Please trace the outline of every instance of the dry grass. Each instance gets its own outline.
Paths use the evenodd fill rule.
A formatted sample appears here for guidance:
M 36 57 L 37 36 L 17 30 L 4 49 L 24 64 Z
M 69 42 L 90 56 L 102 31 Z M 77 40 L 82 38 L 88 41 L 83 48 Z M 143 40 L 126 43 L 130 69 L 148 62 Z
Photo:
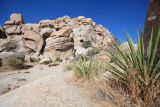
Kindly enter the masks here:
M 141 89 L 137 83 L 137 79 L 136 81 L 135 78 L 138 74 L 134 72 L 134 74 L 132 73 L 128 76 L 129 82 L 128 84 L 125 84 L 117 79 L 109 79 L 103 78 L 100 80 L 96 81 L 95 86 L 96 86 L 96 90 L 98 90 L 98 98 L 100 104 L 101 102 L 103 106 L 106 107 L 160 107 L 160 100 L 159 96 L 160 92 L 160 83 L 153 85 L 155 86 L 151 85 L 153 86 L 147 89 L 149 90 L 144 90 L 142 87 Z M 147 75 L 146 74 L 146 79 L 149 79 Z

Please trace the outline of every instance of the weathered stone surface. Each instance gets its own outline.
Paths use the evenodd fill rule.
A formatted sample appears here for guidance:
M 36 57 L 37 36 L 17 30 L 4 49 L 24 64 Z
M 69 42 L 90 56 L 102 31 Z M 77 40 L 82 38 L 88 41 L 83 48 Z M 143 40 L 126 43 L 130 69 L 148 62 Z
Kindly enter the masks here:
M 56 29 L 47 28 L 43 28 L 44 29 L 41 29 L 40 34 L 43 38 L 47 38 L 50 37 L 51 33 L 56 31 L 54 30 Z
M 73 28 L 75 28 L 78 24 L 79 22 L 77 18 L 74 18 L 70 20 L 67 25 Z
M 80 27 L 76 28 L 73 29 L 74 41 L 75 41 L 74 44 L 75 46 L 79 46 L 82 42 L 86 41 L 90 41 L 92 44 L 92 46 L 100 48 L 107 48 L 111 43 L 112 45 L 112 40 L 114 40 L 112 34 L 106 29 L 102 26 L 98 25 L 97 25 L 94 29 L 92 25 L 81 25 Z
M 48 48 L 52 48 L 58 50 L 65 49 L 69 48 L 67 49 L 73 48 L 73 42 L 71 41 L 72 40 L 66 37 L 60 37 L 58 38 L 47 38 L 46 41 L 46 50 Z
M 80 20 L 84 19 L 86 18 L 84 16 L 79 16 L 77 17 L 78 21 L 82 21 Z
M 8 59 L 6 59 L 7 63 L 6 64 L 11 67 L 16 68 L 21 68 L 22 67 L 25 60 L 23 59 L 25 59 L 25 55 L 21 53 L 15 53 L 13 54 L 6 58 Z
M 19 25 L 24 24 L 24 21 L 22 15 L 17 13 L 14 13 L 10 15 L 10 20 L 6 21 L 5 24 L 6 25 Z
M 24 22 L 22 15 L 17 13 L 13 13 L 12 15 L 11 13 L 10 20 L 6 21 L 5 24 L 4 29 L 7 35 L 21 34 L 23 32 L 21 31 L 22 25 Z
M 22 33 L 23 33 L 28 30 L 34 31 L 35 33 L 39 33 L 40 31 L 39 25 L 40 26 L 39 24 L 23 24 L 22 29 Z
M 8 35 L 17 34 L 21 34 L 21 25 L 16 25 L 8 26 L 8 25 L 4 27 L 5 31 Z
M 88 48 L 88 42 L 90 47 L 91 46 L 103 49 L 107 49 L 110 44 L 112 44 L 112 42 L 113 38 L 111 33 L 106 28 L 101 25 L 97 25 L 91 18 L 85 18 L 84 16 L 80 16 L 72 19 L 68 16 L 60 17 L 54 20 L 42 20 L 37 24 L 24 24 L 23 18 L 21 14 L 12 14 L 9 21 L 6 21 L 4 28 L 4 32 L 3 29 L 0 29 L 0 51 L 8 51 L 21 52 L 25 52 L 29 55 L 38 55 L 42 54 L 46 57 L 51 56 L 57 56 L 61 58 L 68 57 L 72 56 L 74 53 L 74 46 L 80 47 L 85 44 Z M 2 35 L 5 31 L 7 37 L 5 40 L 1 39 L 1 33 Z
M 9 51 L 16 52 L 26 52 L 25 46 L 24 45 L 24 41 L 22 37 L 23 36 L 15 35 L 11 37 L 10 36 L 5 39 L 0 39 L 0 52 L 6 51 L 9 52 Z
M 86 24 L 92 25 L 93 24 L 93 20 L 90 18 L 85 18 L 81 20 L 81 23 L 85 25 Z
M 72 19 L 68 16 L 63 16 L 62 18 L 64 22 L 68 22 Z
M 69 27 L 64 27 L 60 30 L 52 33 L 51 36 L 52 37 L 56 36 L 57 37 L 69 37 L 71 32 L 72 32 L 72 29 Z
M 17 13 L 12 13 L 10 17 L 10 20 L 14 21 L 14 24 L 23 24 L 24 22 L 22 15 Z
M 84 48 L 80 46 L 76 46 L 74 47 L 75 51 L 75 56 L 82 55 L 86 55 L 87 49 Z
M 12 66 L 12 64 L 14 68 L 14 64 L 16 66 L 18 66 L 19 63 L 20 65 L 23 64 L 25 57 L 24 53 L 14 52 L 2 52 L 4 53 L 0 53 L 0 59 L 2 59 L 2 62 L 4 66 L 9 66 L 7 65 Z
M 39 62 L 39 64 L 50 64 L 52 61 L 53 60 L 49 57 L 48 57 L 41 59 Z
M 42 20 L 39 22 L 40 26 L 40 28 L 50 27 L 50 26 L 52 22 L 53 21 L 46 19 L 48 20 Z
M 30 51 L 41 53 L 39 52 L 41 51 L 44 44 L 44 41 L 42 37 L 38 34 L 32 31 L 25 31 L 23 37 L 25 41 L 25 45 L 29 50 L 30 48 Z
M 14 25 L 14 23 L 15 25 L 14 20 L 9 20 L 5 22 L 5 25 Z

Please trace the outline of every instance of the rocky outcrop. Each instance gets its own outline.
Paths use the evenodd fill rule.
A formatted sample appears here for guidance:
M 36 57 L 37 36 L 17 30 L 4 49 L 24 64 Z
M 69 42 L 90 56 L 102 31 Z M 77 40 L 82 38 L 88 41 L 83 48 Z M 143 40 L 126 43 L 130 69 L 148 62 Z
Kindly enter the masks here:
M 40 53 L 44 43 L 43 39 L 40 35 L 33 31 L 29 30 L 27 31 L 25 31 L 23 37 L 24 41 L 25 39 L 24 43 L 25 41 L 25 46 L 28 50 L 30 52 L 36 52 Z
M 49 57 L 58 57 L 62 58 L 74 55 L 76 47 L 82 47 L 86 48 L 91 46 L 94 47 L 102 49 L 107 49 L 110 45 L 114 39 L 112 35 L 106 28 L 101 25 L 97 25 L 91 18 L 86 18 L 83 16 L 79 16 L 75 18 L 71 18 L 67 16 L 60 17 L 54 20 L 48 20 L 50 19 L 42 20 L 38 23 L 40 24 L 24 24 L 24 21 L 22 15 L 17 13 L 14 13 L 10 15 L 10 20 L 5 22 L 5 25 L 2 27 L 0 27 L 0 51 L 3 52 L 1 51 L 23 52 L 30 55 L 31 56 L 36 56 L 41 54 L 41 55 Z
M 21 31 L 22 25 L 24 22 L 23 18 L 21 14 L 13 13 L 12 15 L 11 13 L 10 20 L 6 21 L 5 24 L 4 28 L 7 35 L 17 34 L 21 34 L 22 32 Z

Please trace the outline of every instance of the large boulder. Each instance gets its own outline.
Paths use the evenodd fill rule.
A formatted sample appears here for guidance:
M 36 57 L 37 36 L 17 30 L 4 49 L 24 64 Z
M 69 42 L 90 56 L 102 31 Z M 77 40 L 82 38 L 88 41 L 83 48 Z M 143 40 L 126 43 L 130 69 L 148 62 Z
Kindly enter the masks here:
M 75 51 L 75 56 L 82 55 L 86 55 L 87 49 L 84 48 L 80 46 L 76 46 L 74 47 Z
M 38 34 L 32 31 L 28 31 L 30 30 L 26 31 L 25 30 L 23 37 L 25 41 L 25 45 L 27 49 L 28 48 L 30 52 L 35 52 L 40 53 L 43 47 L 44 43 L 44 41 L 42 37 Z
M 42 28 L 40 32 L 40 34 L 43 38 L 47 38 L 50 37 L 51 33 L 56 30 L 52 28 L 52 29 L 48 27 L 44 28 Z
M 23 36 L 17 35 L 13 35 L 15 36 L 10 37 L 12 36 L 9 36 L 5 39 L 0 39 L 0 52 L 6 51 L 9 52 L 9 51 L 16 52 L 26 52 L 26 47 L 25 49 L 24 41 L 22 37 Z
M 14 13 L 10 15 L 10 20 L 6 21 L 5 24 L 4 28 L 7 35 L 19 34 L 23 33 L 21 32 L 22 24 L 24 24 L 24 21 L 22 15 L 17 13 Z
M 23 64 L 25 60 L 25 56 L 24 53 L 14 52 L 2 52 L 4 53 L 0 53 L 0 59 L 2 60 L 3 66 L 8 66 L 16 68 L 22 67 Z
M 74 44 L 75 46 L 79 46 L 81 44 L 83 43 L 81 42 L 90 41 L 93 47 L 101 48 L 105 49 L 109 47 L 112 43 L 114 39 L 111 33 L 106 29 L 102 26 L 100 25 L 96 25 L 98 26 L 94 27 L 90 24 L 93 22 L 89 19 L 87 19 L 88 21 L 87 20 L 86 22 L 86 18 L 84 22 L 88 24 L 87 25 L 83 25 L 82 23 L 82 25 L 78 27 L 73 29 L 74 41 L 75 41 Z
M 24 22 L 22 15 L 17 13 L 12 13 L 10 17 L 10 20 L 14 21 L 14 24 L 23 24 Z
M 5 27 L 4 25 L 5 32 L 9 35 L 17 34 L 21 34 L 22 33 L 21 30 L 22 26 L 20 25 L 13 25 L 9 26 L 11 25 L 6 25 Z
M 46 20 L 42 20 L 39 22 L 40 28 L 50 27 L 53 28 L 54 26 L 54 21 L 47 19 Z
M 23 33 L 28 30 L 34 31 L 36 33 L 40 33 L 40 30 L 39 26 L 41 25 L 37 24 L 23 24 L 22 29 L 22 33 Z
M 6 62 L 7 60 L 7 65 L 14 68 L 22 68 L 25 60 L 25 55 L 21 53 L 15 53 L 13 54 L 8 57 L 7 56 Z
M 73 43 L 71 39 L 66 37 L 53 38 L 51 37 L 49 38 L 47 38 L 46 41 L 46 49 L 53 48 L 51 49 L 60 50 L 66 50 L 72 48 L 73 48 Z
M 61 30 L 54 32 L 51 34 L 51 37 L 69 37 L 71 32 L 72 32 L 72 29 L 69 27 L 63 27 Z

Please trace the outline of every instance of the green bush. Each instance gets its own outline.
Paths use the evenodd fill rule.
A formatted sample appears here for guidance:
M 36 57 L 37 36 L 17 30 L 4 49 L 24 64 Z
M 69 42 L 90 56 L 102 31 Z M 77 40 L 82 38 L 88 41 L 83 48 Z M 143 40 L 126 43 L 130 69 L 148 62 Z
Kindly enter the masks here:
M 18 58 L 14 56 L 11 56 L 7 58 L 7 62 L 8 66 L 12 67 L 13 68 L 17 68 L 18 69 L 23 68 L 23 63 L 24 61 L 23 60 Z
M 103 72 L 104 72 L 105 66 L 102 64 L 92 59 L 88 61 L 85 57 L 81 57 L 79 60 L 74 63 L 75 73 L 77 77 L 82 78 L 90 79 L 98 76 L 98 74 L 99 74 Z
M 107 67 L 108 71 L 112 73 L 115 77 L 117 79 L 125 85 L 129 91 L 134 96 L 136 104 L 137 105 L 140 107 L 144 106 L 146 107 L 150 107 L 155 106 L 154 103 L 154 102 L 156 98 L 160 92 L 160 58 L 159 60 L 156 56 L 157 48 L 159 43 L 160 35 L 160 27 L 155 35 L 153 40 L 153 32 L 151 35 L 148 48 L 146 52 L 145 54 L 145 52 L 143 40 L 143 34 L 142 32 L 138 40 L 138 46 L 136 50 L 133 43 L 133 42 L 128 33 L 126 35 L 128 41 L 129 47 L 128 51 L 125 51 L 125 52 L 119 48 L 119 47 L 115 42 L 113 47 L 109 52 L 109 57 L 114 60 L 114 63 L 112 64 L 107 64 Z
M 86 54 L 88 56 L 92 56 L 90 57 L 94 56 L 100 52 L 100 49 L 96 48 L 92 48 L 88 49 L 88 50 Z
M 91 41 L 83 41 L 82 47 L 86 48 L 87 50 L 88 47 L 92 47 Z

